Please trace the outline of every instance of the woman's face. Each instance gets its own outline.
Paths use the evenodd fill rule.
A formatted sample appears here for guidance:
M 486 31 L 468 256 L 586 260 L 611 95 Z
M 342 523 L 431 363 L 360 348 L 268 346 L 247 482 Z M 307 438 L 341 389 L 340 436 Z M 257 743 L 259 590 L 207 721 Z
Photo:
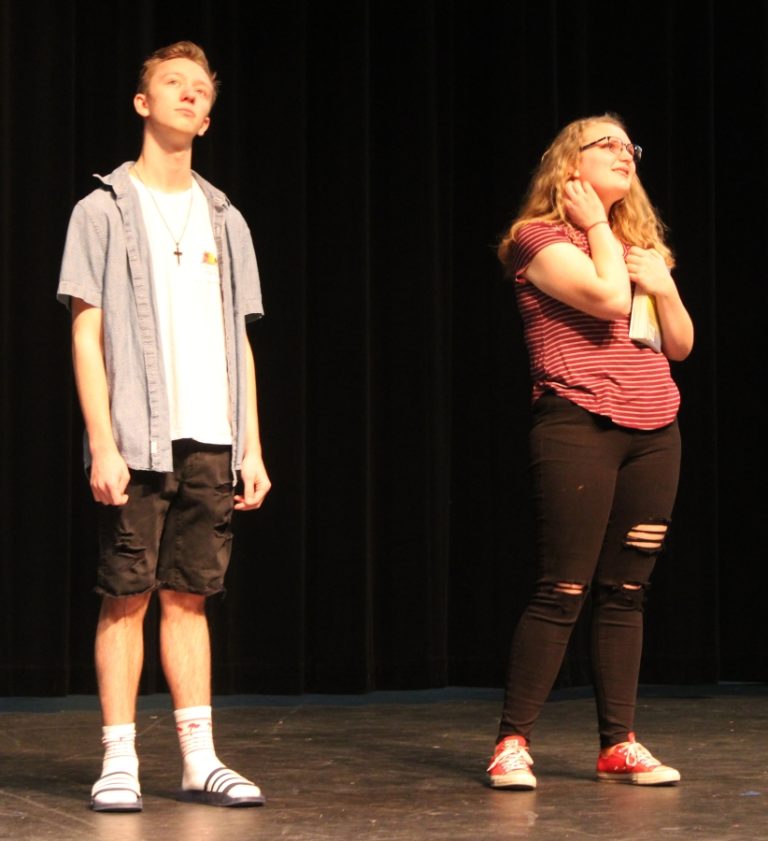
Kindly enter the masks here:
M 617 201 L 625 197 L 629 190 L 636 171 L 636 166 L 633 156 L 627 148 L 631 142 L 625 131 L 616 124 L 609 122 L 597 122 L 589 125 L 584 129 L 577 171 L 574 175 L 582 181 L 590 183 L 608 210 Z

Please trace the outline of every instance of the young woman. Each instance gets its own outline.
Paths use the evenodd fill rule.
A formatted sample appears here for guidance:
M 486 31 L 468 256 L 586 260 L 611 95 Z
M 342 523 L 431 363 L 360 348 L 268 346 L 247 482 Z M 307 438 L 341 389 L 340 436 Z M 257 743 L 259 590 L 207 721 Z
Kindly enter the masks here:
M 634 718 L 642 642 L 642 609 L 649 578 L 667 533 L 678 483 L 680 442 L 676 417 L 680 396 L 670 374 L 668 360 L 684 360 L 693 346 L 693 327 L 670 272 L 673 262 L 661 224 L 635 172 L 643 150 L 631 141 L 619 118 L 608 114 L 567 124 L 541 158 L 522 209 L 499 246 L 499 257 L 516 286 L 533 378 L 533 422 L 530 437 L 530 468 L 537 519 L 537 584 L 512 640 L 505 697 L 496 749 L 487 772 L 492 788 L 533 789 L 536 785 L 529 748 L 530 733 L 557 676 L 574 625 L 590 587 L 593 605 L 591 650 L 600 739 L 598 780 L 654 785 L 678 782 L 679 772 L 660 763 L 634 737 Z M 633 292 L 653 295 L 662 337 L 661 353 L 629 337 Z

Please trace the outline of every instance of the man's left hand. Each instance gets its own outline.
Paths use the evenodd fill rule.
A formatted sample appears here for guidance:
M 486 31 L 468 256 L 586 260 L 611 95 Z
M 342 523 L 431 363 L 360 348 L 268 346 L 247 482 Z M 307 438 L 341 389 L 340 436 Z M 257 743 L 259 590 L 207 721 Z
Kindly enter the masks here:
M 260 508 L 271 487 L 271 483 L 266 471 L 262 458 L 258 456 L 244 455 L 241 467 L 241 477 L 243 485 L 243 494 L 234 494 L 234 510 L 250 510 Z

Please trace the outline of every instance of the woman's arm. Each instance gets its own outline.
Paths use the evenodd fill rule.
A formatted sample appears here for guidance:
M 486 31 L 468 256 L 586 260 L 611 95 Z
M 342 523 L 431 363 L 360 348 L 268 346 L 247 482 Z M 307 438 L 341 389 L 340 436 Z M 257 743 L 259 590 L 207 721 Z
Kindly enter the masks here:
M 628 315 L 631 304 L 631 290 L 629 274 L 623 256 L 623 248 L 614 236 L 607 221 L 605 210 L 601 201 L 590 184 L 574 180 L 565 185 L 565 206 L 570 220 L 576 225 L 586 231 L 591 251 L 591 258 L 571 243 L 553 243 L 540 250 L 523 273 L 524 277 L 546 294 L 574 308 L 601 319 L 612 320 Z
M 694 330 L 692 321 L 681 299 L 675 283 L 661 254 L 654 249 L 644 249 L 632 245 L 626 260 L 630 278 L 640 290 L 654 297 L 660 322 L 662 337 L 662 351 L 671 360 L 680 361 L 686 358 L 692 350 L 694 339 Z

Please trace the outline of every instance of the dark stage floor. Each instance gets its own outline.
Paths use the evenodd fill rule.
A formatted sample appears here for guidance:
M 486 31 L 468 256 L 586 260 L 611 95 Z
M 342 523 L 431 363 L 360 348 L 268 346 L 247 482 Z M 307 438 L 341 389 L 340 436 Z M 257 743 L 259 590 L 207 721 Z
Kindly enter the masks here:
M 768 839 L 768 687 L 764 685 L 722 685 L 715 687 L 643 688 L 637 724 L 639 738 L 662 760 L 681 769 L 684 781 L 677 787 L 642 788 L 593 782 L 596 747 L 593 702 L 586 692 L 559 693 L 547 706 L 537 730 L 533 753 L 539 786 L 536 792 L 492 791 L 484 785 L 484 766 L 492 745 L 501 696 L 496 690 L 450 689 L 408 693 L 376 693 L 365 696 L 230 697 L 218 699 L 214 722 L 218 753 L 226 762 L 261 785 L 269 801 L 264 808 L 233 810 L 178 803 L 172 797 L 181 769 L 172 718 L 166 696 L 143 697 L 137 723 L 144 803 L 141 814 L 95 814 L 87 808 L 88 791 L 100 767 L 100 718 L 93 698 L 39 699 L 0 699 L 0 838 L 16 841 L 236 841 L 381 839 L 385 841 L 531 839 L 695 839 L 720 841 Z

